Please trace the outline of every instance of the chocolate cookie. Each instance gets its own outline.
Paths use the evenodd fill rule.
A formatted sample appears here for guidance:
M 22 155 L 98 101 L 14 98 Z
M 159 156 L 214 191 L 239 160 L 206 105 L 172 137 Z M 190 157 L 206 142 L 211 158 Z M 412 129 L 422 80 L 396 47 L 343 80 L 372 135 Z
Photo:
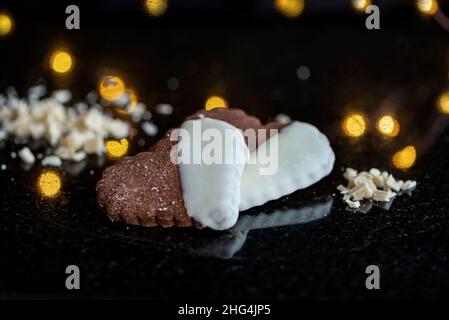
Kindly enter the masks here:
M 168 133 L 147 152 L 143 152 L 131 157 L 126 157 L 104 170 L 102 178 L 96 186 L 99 205 L 105 209 L 111 220 L 149 227 L 157 226 L 170 227 L 174 226 L 183 227 L 202 227 L 199 223 L 195 221 L 188 215 L 184 204 L 178 168 L 170 159 L 170 151 L 176 142 L 171 142 Z M 264 128 L 259 119 L 248 115 L 243 110 L 237 109 L 219 109 L 208 111 L 200 111 L 186 119 L 195 119 L 202 115 L 227 122 L 242 130 Z M 266 128 L 281 128 L 279 124 L 271 123 Z
M 183 227 L 199 226 L 188 215 L 184 206 L 177 166 L 170 161 L 170 151 L 172 143 L 167 135 L 159 141 L 150 151 L 140 153 L 133 157 L 124 158 L 105 170 L 102 178 L 97 185 L 98 202 L 106 211 L 111 220 L 150 227 L 160 225 L 164 227 L 178 226 Z

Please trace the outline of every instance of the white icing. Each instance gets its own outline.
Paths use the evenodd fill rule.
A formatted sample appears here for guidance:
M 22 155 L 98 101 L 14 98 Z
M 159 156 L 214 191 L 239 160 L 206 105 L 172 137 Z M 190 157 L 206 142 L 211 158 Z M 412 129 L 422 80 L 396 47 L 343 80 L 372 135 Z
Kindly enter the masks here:
M 186 121 L 182 124 L 180 132 L 180 140 L 177 146 L 177 154 L 181 184 L 184 202 L 187 212 L 191 217 L 205 226 L 217 230 L 223 230 L 232 227 L 238 219 L 240 198 L 240 183 L 244 168 L 249 156 L 249 150 L 246 145 L 244 138 L 240 130 L 224 121 L 204 117 L 200 119 Z M 220 151 L 223 157 L 233 154 L 235 157 L 233 162 L 209 163 L 202 161 L 196 164 L 187 161 L 180 153 L 188 151 L 190 155 L 190 161 L 201 156 L 201 151 L 212 146 L 215 151 Z M 201 138 L 207 129 L 214 129 L 221 134 L 206 141 Z M 232 145 L 226 140 L 230 136 L 225 134 L 227 130 L 232 133 Z M 181 131 L 188 132 L 189 136 L 183 136 Z M 201 137 L 198 136 L 199 125 Z
M 241 198 L 239 207 L 241 211 L 257 206 L 291 193 L 297 190 L 305 188 L 317 182 L 330 173 L 334 164 L 335 156 L 327 138 L 315 127 L 309 124 L 296 121 L 279 131 L 278 135 L 266 141 L 251 153 L 249 163 L 247 164 L 242 177 L 241 186 Z M 276 137 L 278 140 L 278 169 L 273 175 L 260 175 L 262 165 L 256 160 L 260 158 L 259 152 L 264 152 L 264 150 L 270 150 L 270 145 Z

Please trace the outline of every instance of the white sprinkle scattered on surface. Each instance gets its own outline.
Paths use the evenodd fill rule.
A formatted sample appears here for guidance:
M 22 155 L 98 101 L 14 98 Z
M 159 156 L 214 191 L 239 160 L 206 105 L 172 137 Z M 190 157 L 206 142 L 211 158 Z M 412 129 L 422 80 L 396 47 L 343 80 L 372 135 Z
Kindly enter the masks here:
M 7 136 L 8 136 L 6 131 L 4 130 L 0 130 L 0 141 L 6 140 Z
M 103 155 L 105 153 L 104 142 L 108 138 L 121 139 L 129 136 L 131 127 L 130 123 L 115 118 L 103 111 L 102 107 L 90 103 L 90 108 L 87 102 L 78 102 L 71 106 L 63 105 L 71 100 L 73 94 L 68 90 L 58 90 L 51 93 L 49 97 L 42 98 L 46 91 L 44 86 L 40 85 L 30 88 L 28 93 L 29 99 L 18 99 L 15 90 L 9 88 L 3 104 L 0 108 L 0 141 L 12 136 L 17 143 L 25 143 L 29 145 L 27 141 L 43 139 L 51 146 L 44 153 L 54 155 L 65 160 L 76 161 L 81 161 L 89 154 Z M 36 159 L 28 147 L 20 156 L 24 162 L 33 163 Z M 95 93 L 89 93 L 89 99 L 95 101 Z M 12 151 L 11 158 L 15 159 L 18 155 Z M 138 108 L 139 112 L 143 115 L 144 109 Z
M 19 156 L 24 163 L 33 164 L 35 161 L 35 157 L 34 155 L 28 147 L 23 147 L 18 153 Z
M 169 115 L 173 113 L 173 109 L 172 105 L 164 103 L 160 104 L 159 103 L 156 107 L 156 112 L 160 114 L 167 115 Z
M 7 169 L 7 165 L 5 164 L 1 164 L 0 167 L 1 170 L 4 171 Z
M 72 159 L 77 162 L 84 160 L 86 157 L 86 153 L 83 151 L 79 151 L 74 154 Z
M 153 123 L 149 122 L 143 122 L 141 125 L 142 128 L 145 133 L 149 136 L 153 136 L 157 135 L 158 131 L 158 127 Z
M 349 207 L 354 208 L 356 209 L 360 207 L 360 201 L 351 201 L 350 199 L 346 199 L 345 203 L 346 202 L 349 206 Z
M 343 195 L 343 200 L 347 203 L 350 208 L 358 209 L 361 205 L 360 201 L 365 200 L 372 200 L 384 203 L 390 202 L 393 199 L 401 192 L 411 190 L 416 187 L 417 182 L 412 180 L 403 181 L 401 180 L 397 180 L 389 173 L 385 171 L 381 172 L 378 168 L 373 168 L 368 171 L 363 171 L 359 172 L 352 168 L 346 168 L 342 176 L 347 180 L 347 186 L 341 185 L 337 186 L 337 190 Z
M 91 91 L 86 95 L 86 99 L 89 104 L 95 104 L 98 100 L 99 97 L 97 92 L 95 91 Z
M 28 99 L 29 101 L 33 101 L 38 100 L 46 94 L 46 87 L 43 85 L 35 85 L 37 86 L 30 87 L 28 91 Z
M 128 112 L 131 116 L 131 118 L 133 122 L 137 122 L 141 121 L 144 116 L 145 113 L 150 111 L 146 111 L 146 106 L 144 103 L 140 102 L 136 103 L 138 104 L 133 105 L 132 103 L 127 106 Z
M 41 162 L 42 166 L 47 166 L 58 167 L 62 165 L 62 160 L 58 156 L 50 155 L 51 156 L 46 156 Z
M 61 90 L 57 90 L 52 93 L 52 97 L 58 102 L 62 104 L 64 104 L 70 101 L 72 97 L 72 93 L 68 90 L 64 89 L 59 89 Z

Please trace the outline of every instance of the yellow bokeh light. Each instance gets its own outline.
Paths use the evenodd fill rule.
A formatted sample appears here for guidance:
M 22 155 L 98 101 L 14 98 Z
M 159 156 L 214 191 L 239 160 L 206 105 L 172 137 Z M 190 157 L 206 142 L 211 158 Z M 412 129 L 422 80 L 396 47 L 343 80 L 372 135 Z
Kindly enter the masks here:
M 363 115 L 359 114 L 355 113 L 357 114 L 351 114 L 346 117 L 343 121 L 343 123 L 342 127 L 345 134 L 350 137 L 358 137 L 362 136 L 365 132 L 366 128 L 366 121 Z
M 437 103 L 439 110 L 443 113 L 449 114 L 449 91 L 446 91 L 439 96 Z
M 370 5 L 371 5 L 371 0 L 352 0 L 351 3 L 354 9 L 361 12 L 365 12 L 366 8 Z
M 120 77 L 116 76 L 109 75 L 104 77 L 100 80 L 99 87 L 99 93 L 102 98 L 108 101 L 114 101 L 121 97 L 125 92 L 125 83 Z
M 138 101 L 137 95 L 136 94 L 134 90 L 132 89 L 127 89 L 126 91 L 129 95 L 130 106 L 133 107 L 137 105 Z
M 58 73 L 66 73 L 72 70 L 73 66 L 73 58 L 69 52 L 61 50 L 57 50 L 51 55 L 50 60 L 50 65 L 51 69 Z
M 58 172 L 54 170 L 44 169 L 38 177 L 37 182 L 38 189 L 41 195 L 48 198 L 54 197 L 58 195 L 60 191 L 61 187 L 61 178 Z
M 223 98 L 219 96 L 212 96 L 208 98 L 205 104 L 205 109 L 207 110 L 211 110 L 217 108 L 227 108 L 228 106 L 228 105 L 227 101 Z
M 148 13 L 153 16 L 157 17 L 162 15 L 163 14 L 164 14 L 167 9 L 168 5 L 168 0 L 146 0 L 145 2 L 145 6 Z
M 378 119 L 376 126 L 378 131 L 383 135 L 389 137 L 395 137 L 399 134 L 400 130 L 400 126 L 398 121 L 393 117 L 389 115 L 385 115 Z
M 128 141 L 125 137 L 119 141 L 113 140 L 111 140 L 107 141 L 105 147 L 107 155 L 110 158 L 120 158 L 126 155 L 128 151 L 129 143 L 128 145 Z
M 300 16 L 304 9 L 304 0 L 275 0 L 275 4 L 274 2 L 275 7 L 280 13 L 289 18 L 294 18 Z
M 401 169 L 407 169 L 413 166 L 416 160 L 416 148 L 413 146 L 408 146 L 398 151 L 393 155 L 392 159 L 392 163 L 396 168 Z
M 9 15 L 5 14 L 0 14 L 0 36 L 5 36 L 12 32 L 14 24 L 13 20 Z
M 417 0 L 416 3 L 417 9 L 422 13 L 428 15 L 433 15 L 437 12 L 439 8 L 438 4 L 436 0 Z

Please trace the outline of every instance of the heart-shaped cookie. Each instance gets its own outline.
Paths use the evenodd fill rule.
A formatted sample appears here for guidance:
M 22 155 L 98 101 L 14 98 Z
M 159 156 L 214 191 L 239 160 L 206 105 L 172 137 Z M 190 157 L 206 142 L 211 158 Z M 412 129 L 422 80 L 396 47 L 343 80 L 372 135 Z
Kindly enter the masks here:
M 149 151 L 122 160 L 105 170 L 102 178 L 97 185 L 98 199 L 100 206 L 104 207 L 112 220 L 119 220 L 132 224 L 138 224 L 149 227 L 159 225 L 166 227 L 177 226 L 205 226 L 219 230 L 228 229 L 236 223 L 239 212 L 275 199 L 307 187 L 323 178 L 332 170 L 335 156 L 326 137 L 310 124 L 299 122 L 283 125 L 276 123 L 262 124 L 257 118 L 249 116 L 240 109 L 216 109 L 209 111 L 201 111 L 187 119 L 180 128 L 192 131 L 194 123 L 201 123 L 207 128 L 223 132 L 226 128 L 239 132 L 234 137 L 235 146 L 223 149 L 223 153 L 234 152 L 240 160 L 230 164 L 178 164 L 172 160 L 173 150 L 179 150 L 179 146 L 188 141 L 189 148 L 196 146 L 202 147 L 202 142 L 197 139 L 179 140 L 179 136 L 175 134 L 176 139 L 169 140 L 172 130 Z M 276 160 L 276 169 L 268 174 L 264 173 L 264 164 L 260 160 L 270 150 L 271 160 Z M 242 133 L 249 129 L 256 131 L 261 130 L 254 141 Z M 252 154 L 246 158 L 250 149 Z
M 173 136 L 171 130 L 147 152 L 143 152 L 131 157 L 126 157 L 104 170 L 102 178 L 97 184 L 97 196 L 99 205 L 105 209 L 110 219 L 114 221 L 122 221 L 129 224 L 136 224 L 148 227 L 160 225 L 164 227 L 178 226 L 179 227 L 202 226 L 198 221 L 192 218 L 197 212 L 204 213 L 205 205 L 198 212 L 196 204 L 191 206 L 192 213 L 188 215 L 184 201 L 178 165 L 171 158 L 171 153 L 176 145 L 177 141 L 170 141 L 170 136 Z M 262 123 L 256 118 L 248 115 L 241 109 L 215 109 L 214 110 L 198 112 L 187 119 L 197 119 L 204 116 L 225 122 L 234 127 L 243 130 L 260 127 Z M 238 214 L 240 180 L 238 180 L 238 186 L 232 185 L 233 195 L 228 193 L 216 192 L 214 197 L 210 198 L 207 191 L 215 187 L 208 181 L 198 188 L 200 196 L 212 199 L 218 203 L 224 203 L 228 199 L 235 198 L 232 206 L 234 211 L 231 220 L 226 224 L 233 224 Z M 220 228 L 212 223 L 205 221 L 213 227 Z M 212 214 L 211 210 L 206 210 L 206 214 Z M 234 178 L 229 183 L 235 184 Z M 220 213 L 217 213 L 218 220 L 220 220 Z

